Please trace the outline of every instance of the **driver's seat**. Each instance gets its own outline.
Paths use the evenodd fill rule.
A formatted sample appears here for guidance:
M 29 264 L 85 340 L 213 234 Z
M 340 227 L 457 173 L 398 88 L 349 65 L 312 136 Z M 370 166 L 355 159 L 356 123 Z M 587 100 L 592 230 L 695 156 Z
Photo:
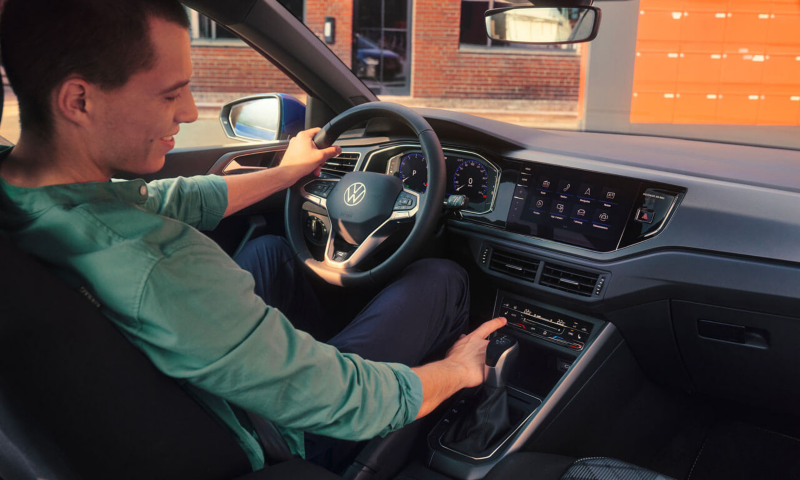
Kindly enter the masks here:
M 0 432 L 17 449 L 13 459 L 8 445 L 0 453 L 7 465 L 17 475 L 64 479 L 111 478 L 166 478 L 229 479 L 251 472 L 249 461 L 232 436 L 176 383 L 159 372 L 142 353 L 130 344 L 87 298 L 69 288 L 41 265 L 17 248 L 5 236 L 0 236 L 0 289 L 3 293 L 0 312 Z M 10 480 L 10 473 L 0 470 L 0 478 Z
M 94 479 L 233 479 L 246 474 L 246 479 L 322 479 L 341 478 L 302 460 L 291 460 L 253 473 L 248 459 L 231 435 L 174 381 L 159 372 L 99 311 L 88 298 L 71 289 L 41 265 L 19 249 L 0 232 L 0 342 L 0 480 L 47 478 L 51 480 Z

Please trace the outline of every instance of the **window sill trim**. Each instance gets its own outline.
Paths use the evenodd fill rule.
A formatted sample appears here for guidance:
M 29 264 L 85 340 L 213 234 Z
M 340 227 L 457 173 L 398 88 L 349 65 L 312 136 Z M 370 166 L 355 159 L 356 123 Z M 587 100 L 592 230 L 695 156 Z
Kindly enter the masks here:
M 248 47 L 248 45 L 243 41 L 239 39 L 216 39 L 196 38 L 191 40 L 191 46 L 195 46 L 224 47 Z

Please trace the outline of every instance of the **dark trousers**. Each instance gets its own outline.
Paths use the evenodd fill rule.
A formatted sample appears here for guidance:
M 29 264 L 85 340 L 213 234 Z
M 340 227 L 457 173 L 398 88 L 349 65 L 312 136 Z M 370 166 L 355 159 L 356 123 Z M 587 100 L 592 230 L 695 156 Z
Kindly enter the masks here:
M 383 289 L 346 327 L 327 342 L 343 352 L 357 354 L 368 360 L 401 363 L 412 367 L 420 364 L 432 355 L 446 350 L 466 328 L 469 308 L 468 278 L 466 272 L 452 261 L 440 259 L 426 259 L 410 264 L 393 283 Z M 255 293 L 263 298 L 267 304 L 281 310 L 297 329 L 306 331 L 316 338 L 326 338 L 327 316 L 298 262 L 283 237 L 265 236 L 248 242 L 235 260 L 242 268 L 252 273 L 255 281 Z M 335 471 L 346 465 L 357 450 L 356 442 L 348 442 L 310 434 L 306 434 L 306 459 Z

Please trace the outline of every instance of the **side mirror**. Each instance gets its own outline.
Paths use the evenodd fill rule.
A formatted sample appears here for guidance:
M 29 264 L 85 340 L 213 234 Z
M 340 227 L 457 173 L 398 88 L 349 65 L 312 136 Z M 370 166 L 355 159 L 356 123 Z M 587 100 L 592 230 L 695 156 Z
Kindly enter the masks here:
M 223 106 L 220 113 L 220 121 L 225 134 L 230 138 L 243 141 L 266 141 L 285 140 L 303 130 L 305 123 L 305 105 L 296 98 L 287 94 L 262 94 L 242 98 L 229 103 Z
M 578 43 L 592 41 L 597 35 L 601 17 L 601 10 L 595 7 L 584 6 L 572 8 L 560 8 L 525 6 L 487 10 L 485 14 L 485 19 L 488 36 L 494 40 L 511 43 L 552 45 Z

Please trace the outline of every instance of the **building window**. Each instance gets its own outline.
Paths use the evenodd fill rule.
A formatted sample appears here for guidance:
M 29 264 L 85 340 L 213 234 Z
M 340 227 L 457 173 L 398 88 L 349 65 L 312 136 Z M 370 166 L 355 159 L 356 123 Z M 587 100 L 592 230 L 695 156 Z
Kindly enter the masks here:
M 238 37 L 228 29 L 196 11 L 187 8 L 189 14 L 192 40 L 238 40 Z M 302 22 L 304 11 L 304 0 L 278 0 L 293 16 Z
M 207 17 L 193 10 L 189 10 L 190 26 L 190 32 L 192 40 L 238 40 L 237 36 L 223 26 L 218 24 Z
M 490 9 L 520 6 L 531 6 L 531 2 L 516 0 L 462 0 L 461 5 L 460 38 L 460 47 L 504 47 L 523 51 L 527 50 L 540 51 L 545 50 L 576 51 L 575 45 L 530 45 L 516 44 L 490 39 L 486 32 L 485 19 L 485 12 Z M 571 9 L 562 9 L 566 11 Z

